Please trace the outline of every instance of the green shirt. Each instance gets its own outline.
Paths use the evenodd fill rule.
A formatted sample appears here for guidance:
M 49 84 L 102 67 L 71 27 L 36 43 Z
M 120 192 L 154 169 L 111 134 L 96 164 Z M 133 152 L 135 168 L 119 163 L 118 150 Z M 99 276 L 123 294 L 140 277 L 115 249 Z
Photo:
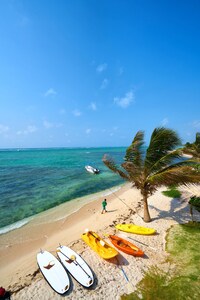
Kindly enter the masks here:
M 107 204 L 108 203 L 104 200 L 102 203 L 103 208 L 105 209 Z

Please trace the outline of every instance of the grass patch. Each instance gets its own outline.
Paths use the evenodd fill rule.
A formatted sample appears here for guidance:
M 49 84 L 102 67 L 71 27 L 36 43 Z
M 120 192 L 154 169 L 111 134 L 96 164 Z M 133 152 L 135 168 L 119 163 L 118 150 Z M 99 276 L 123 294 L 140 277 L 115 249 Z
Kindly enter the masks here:
M 200 212 L 200 197 L 194 196 L 190 198 L 189 203 L 191 205 L 198 211 Z
M 157 267 L 152 267 L 145 273 L 143 278 L 137 286 L 137 290 L 129 295 L 125 295 L 121 296 L 121 300 L 139 300 L 143 299 L 148 300 L 166 300 L 170 299 L 181 300 L 195 300 L 200 299 L 200 253 L 199 249 L 200 233 L 200 223 L 193 223 L 191 222 L 187 224 L 173 226 L 169 231 L 167 237 L 167 243 L 166 250 L 170 253 L 168 261 L 172 266 L 176 266 L 171 271 L 165 272 Z
M 173 198 L 180 198 L 181 196 L 181 192 L 174 186 L 171 187 L 167 190 L 162 192 L 162 194 L 168 197 Z

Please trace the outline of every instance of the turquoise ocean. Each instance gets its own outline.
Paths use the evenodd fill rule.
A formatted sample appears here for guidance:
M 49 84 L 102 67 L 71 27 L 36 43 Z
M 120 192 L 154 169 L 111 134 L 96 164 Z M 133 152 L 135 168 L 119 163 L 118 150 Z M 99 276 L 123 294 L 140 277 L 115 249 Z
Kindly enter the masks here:
M 126 147 L 110 148 L 61 148 L 39 149 L 8 149 L 0 150 L 0 234 L 9 231 L 9 227 L 13 229 L 21 226 L 26 219 L 68 201 L 72 201 L 77 198 L 99 192 L 124 183 L 123 179 L 109 170 L 102 162 L 102 158 L 104 154 L 108 154 L 112 156 L 117 163 L 122 162 L 125 154 Z M 97 176 L 89 173 L 85 170 L 85 165 L 91 165 L 101 170 Z

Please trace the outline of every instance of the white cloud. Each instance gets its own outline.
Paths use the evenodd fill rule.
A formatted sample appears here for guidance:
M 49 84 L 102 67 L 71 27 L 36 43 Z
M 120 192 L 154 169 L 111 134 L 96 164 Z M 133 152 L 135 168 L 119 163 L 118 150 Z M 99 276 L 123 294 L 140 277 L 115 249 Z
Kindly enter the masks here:
M 63 124 L 61 123 L 56 123 L 55 126 L 57 128 L 59 128 L 63 126 Z
M 43 123 L 44 128 L 46 129 L 55 128 L 59 128 L 63 126 L 63 124 L 61 123 L 53 123 L 46 120 L 44 120 Z
M 91 102 L 89 106 L 90 109 L 94 111 L 98 110 L 97 109 L 96 103 L 92 102 Z
M 36 126 L 32 125 L 28 125 L 26 129 L 25 130 L 21 130 L 17 131 L 17 135 L 27 135 L 27 134 L 36 132 L 38 130 Z
M 44 121 L 43 124 L 46 129 L 50 129 L 50 128 L 54 127 L 53 123 L 47 122 L 49 121 Z
M 44 94 L 45 97 L 54 96 L 58 93 L 52 88 L 51 88 L 47 90 Z
M 186 135 L 190 137 L 192 136 L 191 132 L 186 132 Z
M 66 110 L 64 109 L 60 109 L 59 114 L 63 115 L 66 114 Z
M 169 122 L 168 118 L 164 118 L 161 122 L 162 127 L 163 126 L 166 126 Z
M 104 89 L 107 87 L 109 81 L 107 81 L 109 80 L 105 78 L 102 82 L 101 87 L 99 88 Z
M 78 117 L 82 114 L 81 111 L 80 111 L 76 109 L 77 110 L 75 110 L 72 112 L 75 117 Z
M 91 133 L 91 129 L 89 128 L 87 129 L 86 130 L 86 134 L 90 134 Z
M 134 98 L 134 94 L 133 91 L 130 91 L 126 93 L 124 97 L 118 98 L 120 97 L 115 97 L 114 99 L 114 103 L 123 108 L 127 108 L 131 103 L 132 101 L 133 103 L 135 96 Z
M 27 132 L 29 133 L 33 133 L 33 132 L 37 131 L 37 127 L 33 125 L 29 125 L 27 128 Z
M 29 113 L 29 111 L 32 112 L 30 111 L 35 111 L 36 107 L 33 105 L 28 106 L 26 109 Z
M 121 76 L 122 75 L 124 71 L 123 67 L 120 67 L 118 71 L 118 75 Z
M 101 73 L 107 69 L 107 64 L 105 63 L 98 65 L 96 69 L 97 72 L 100 73 Z
M 3 134 L 9 131 L 9 127 L 5 125 L 1 124 L 0 125 L 0 134 Z

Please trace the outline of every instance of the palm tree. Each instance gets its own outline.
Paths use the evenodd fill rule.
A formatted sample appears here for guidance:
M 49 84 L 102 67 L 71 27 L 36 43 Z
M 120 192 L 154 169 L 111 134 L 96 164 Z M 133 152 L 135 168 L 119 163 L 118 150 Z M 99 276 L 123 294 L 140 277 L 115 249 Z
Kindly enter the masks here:
M 154 193 L 157 189 L 159 187 L 163 185 L 167 186 L 174 185 L 185 185 L 188 183 L 195 183 L 200 181 L 200 172 L 194 167 L 195 163 L 191 161 L 184 160 L 181 156 L 181 150 L 176 147 L 182 143 L 177 133 L 173 130 L 161 127 L 163 128 L 155 128 L 151 136 L 150 143 L 147 149 L 145 151 L 144 142 L 144 131 L 138 131 L 133 140 L 131 145 L 126 149 L 125 161 L 119 167 L 112 158 L 105 154 L 102 160 L 108 168 L 133 184 L 133 186 L 139 189 L 143 198 L 144 212 L 144 222 L 151 222 L 148 205 L 148 197 Z

